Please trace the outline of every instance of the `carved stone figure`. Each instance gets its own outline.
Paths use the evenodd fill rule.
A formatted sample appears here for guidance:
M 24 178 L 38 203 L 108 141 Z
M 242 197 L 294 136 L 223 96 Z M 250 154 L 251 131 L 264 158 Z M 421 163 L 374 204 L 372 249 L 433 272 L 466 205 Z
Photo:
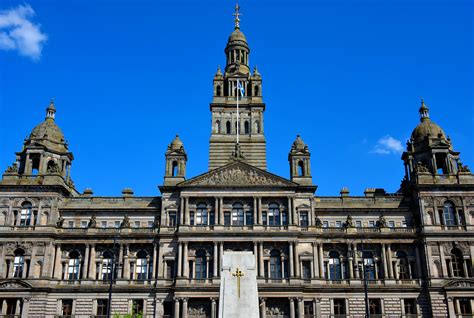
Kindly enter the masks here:
M 122 228 L 130 228 L 130 220 L 127 214 L 124 217 L 124 218 L 120 226 Z
M 18 171 L 18 165 L 16 162 L 14 163 L 10 166 L 8 166 L 5 172 L 6 173 L 17 173 Z
M 352 220 L 352 216 L 350 215 L 348 215 L 346 220 L 345 225 L 346 228 L 350 228 L 354 227 L 353 221 Z
M 463 165 L 462 162 L 459 161 L 458 164 L 458 171 L 464 173 L 469 173 L 471 172 L 468 166 L 467 165 Z
M 59 165 L 57 163 L 53 163 L 49 165 L 48 165 L 47 169 L 47 173 L 56 174 L 60 173 L 61 172 L 60 169 Z
M 159 228 L 160 224 L 160 218 L 157 214 L 157 216 L 155 216 L 153 226 L 155 228 Z
M 322 222 L 320 218 L 318 217 L 316 217 L 315 220 L 315 226 L 318 227 L 322 227 Z
M 429 171 L 428 167 L 421 162 L 418 162 L 416 165 L 415 170 L 416 168 L 416 172 L 421 173 L 425 173 L 429 172 Z
M 57 227 L 62 228 L 65 220 L 62 215 L 60 215 L 56 223 Z
M 95 215 L 92 215 L 90 219 L 88 224 L 88 228 L 96 228 L 97 224 L 96 217 Z
M 377 224 L 379 228 L 383 228 L 387 227 L 387 222 L 384 216 L 382 214 L 379 218 L 378 222 L 377 223 Z

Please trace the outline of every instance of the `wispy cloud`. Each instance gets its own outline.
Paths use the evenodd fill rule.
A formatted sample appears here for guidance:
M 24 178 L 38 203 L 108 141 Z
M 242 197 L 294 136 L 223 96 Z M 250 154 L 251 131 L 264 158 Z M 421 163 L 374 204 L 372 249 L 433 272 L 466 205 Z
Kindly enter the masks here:
M 389 135 L 388 135 L 379 139 L 371 152 L 373 153 L 385 155 L 392 154 L 400 154 L 404 149 L 401 142 L 398 140 L 394 138 Z
M 47 36 L 40 31 L 40 25 L 32 22 L 32 18 L 36 15 L 30 5 L 21 5 L 19 6 L 8 10 L 0 11 L 0 50 L 17 50 L 19 54 L 30 58 L 36 61 L 40 59 L 44 42 L 47 40 Z

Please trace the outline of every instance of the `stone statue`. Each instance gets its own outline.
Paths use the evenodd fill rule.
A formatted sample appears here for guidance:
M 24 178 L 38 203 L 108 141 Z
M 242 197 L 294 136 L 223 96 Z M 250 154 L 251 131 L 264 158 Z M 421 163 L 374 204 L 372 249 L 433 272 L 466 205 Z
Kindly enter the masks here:
M 65 220 L 62 215 L 60 215 L 56 224 L 58 226 L 56 227 L 62 228 Z
M 315 226 L 318 227 L 322 227 L 322 222 L 319 217 L 316 216 L 315 221 Z
M 97 224 L 96 217 L 95 215 L 92 215 L 90 219 L 88 224 L 88 228 L 96 228 Z
M 130 220 L 127 214 L 126 213 L 120 227 L 123 228 L 130 228 Z
M 379 218 L 378 222 L 377 223 L 377 224 L 379 228 L 383 228 L 387 227 L 387 222 L 384 216 L 382 214 Z
M 458 171 L 460 172 L 469 173 L 471 172 L 468 166 L 467 165 L 463 165 L 461 161 L 459 161 L 458 164 Z
M 153 226 L 153 228 L 159 228 L 160 226 L 160 218 L 157 214 L 157 216 L 155 216 Z
M 428 167 L 421 162 L 419 161 L 416 165 L 416 169 L 415 167 L 416 172 L 423 173 L 429 172 Z
M 345 227 L 348 228 L 353 228 L 354 226 L 352 219 L 352 216 L 350 215 L 348 215 L 345 223 Z
M 56 174 L 61 172 L 60 169 L 60 168 L 57 163 L 53 163 L 50 165 L 48 165 L 47 169 L 47 173 Z
M 18 165 L 16 162 L 14 163 L 10 166 L 8 166 L 5 172 L 6 173 L 17 173 L 18 171 Z

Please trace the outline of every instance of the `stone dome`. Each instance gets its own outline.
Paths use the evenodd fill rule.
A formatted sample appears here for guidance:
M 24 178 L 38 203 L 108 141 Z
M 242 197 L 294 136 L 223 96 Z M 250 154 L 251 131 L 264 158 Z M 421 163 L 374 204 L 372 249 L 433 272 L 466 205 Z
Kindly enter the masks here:
M 40 144 L 51 150 L 62 152 L 67 152 L 67 147 L 63 132 L 61 130 L 54 121 L 53 119 L 47 117 L 47 119 L 35 127 L 34 127 L 29 136 L 28 141 L 30 143 L 35 143 Z
M 307 146 L 306 145 L 302 139 L 301 138 L 298 134 L 295 140 L 292 145 L 292 149 L 299 150 L 305 150 Z
M 228 39 L 228 45 L 229 45 L 234 42 L 244 42 L 246 46 L 247 42 L 245 35 L 239 30 L 241 29 L 235 29 L 231 34 Z
M 175 150 L 179 150 L 183 148 L 184 146 L 178 135 L 176 135 L 175 139 L 172 141 L 169 147 L 171 149 Z
M 416 128 L 412 131 L 411 137 L 415 142 L 419 142 L 425 140 L 426 137 L 429 136 L 432 138 L 439 138 L 446 139 L 446 136 L 444 132 L 441 127 L 432 121 L 428 118 L 423 118 L 420 124 L 418 124 Z

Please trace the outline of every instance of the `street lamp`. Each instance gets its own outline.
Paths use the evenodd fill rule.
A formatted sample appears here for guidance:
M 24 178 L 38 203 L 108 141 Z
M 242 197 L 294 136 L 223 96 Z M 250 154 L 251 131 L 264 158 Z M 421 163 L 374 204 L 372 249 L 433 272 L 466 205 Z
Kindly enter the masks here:
M 112 296 L 112 291 L 114 278 L 115 266 L 116 258 L 115 260 L 116 248 L 116 236 L 114 236 L 113 239 L 113 246 L 111 252 L 112 257 L 110 267 L 110 272 L 109 287 L 108 296 L 107 317 L 108 318 L 110 318 L 111 314 Z
M 368 297 L 368 278 L 367 271 L 374 267 L 374 258 L 366 258 L 366 253 L 364 249 L 363 241 L 361 239 L 361 253 L 363 272 L 364 286 L 365 306 L 366 318 L 370 318 L 369 298 Z

